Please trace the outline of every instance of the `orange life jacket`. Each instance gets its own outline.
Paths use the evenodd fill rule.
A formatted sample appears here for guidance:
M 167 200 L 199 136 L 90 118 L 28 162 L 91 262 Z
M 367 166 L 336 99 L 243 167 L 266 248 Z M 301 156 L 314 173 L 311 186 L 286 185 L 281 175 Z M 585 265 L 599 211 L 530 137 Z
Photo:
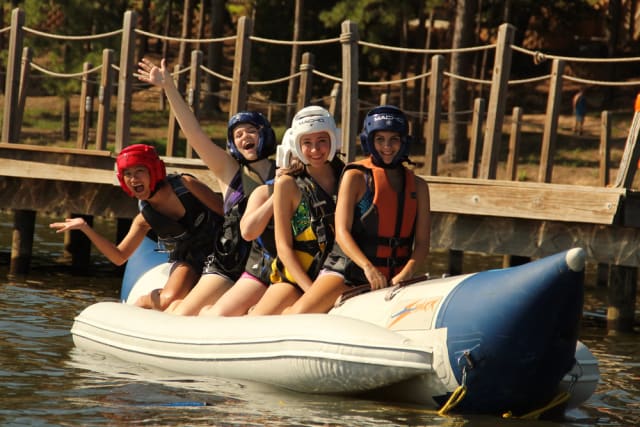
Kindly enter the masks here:
M 373 198 L 371 207 L 364 212 L 356 213 L 351 233 L 363 252 L 372 263 L 384 273 L 389 281 L 405 264 L 412 254 L 417 212 L 417 202 L 415 174 L 411 170 L 404 168 L 404 180 L 403 191 L 396 192 L 391 185 L 384 168 L 375 165 L 369 158 L 349 164 L 346 168 L 355 168 L 363 171 L 367 177 L 368 187 L 373 189 Z

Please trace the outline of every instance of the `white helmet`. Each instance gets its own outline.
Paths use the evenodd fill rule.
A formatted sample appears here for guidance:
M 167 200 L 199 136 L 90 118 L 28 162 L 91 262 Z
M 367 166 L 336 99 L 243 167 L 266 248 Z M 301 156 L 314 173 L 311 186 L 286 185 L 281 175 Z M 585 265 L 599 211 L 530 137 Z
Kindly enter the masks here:
M 293 119 L 291 128 L 294 153 L 304 164 L 308 164 L 308 161 L 301 151 L 300 140 L 303 135 L 313 133 L 325 131 L 329 134 L 331 144 L 328 161 L 332 160 L 340 143 L 339 130 L 336 126 L 334 119 L 327 110 L 319 106 L 310 106 L 302 109 L 297 113 Z
M 288 168 L 290 165 L 292 156 L 295 155 L 293 143 L 292 130 L 290 127 L 285 132 L 282 139 L 281 144 L 277 146 L 276 155 L 276 167 L 281 168 Z

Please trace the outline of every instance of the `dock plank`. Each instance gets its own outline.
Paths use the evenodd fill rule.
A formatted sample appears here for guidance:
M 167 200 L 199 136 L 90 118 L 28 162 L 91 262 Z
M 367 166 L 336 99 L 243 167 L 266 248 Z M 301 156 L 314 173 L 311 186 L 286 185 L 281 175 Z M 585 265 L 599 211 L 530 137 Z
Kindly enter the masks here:
M 430 188 L 431 210 L 435 212 L 543 220 L 602 224 L 613 224 L 619 220 L 621 205 L 627 193 L 626 189 L 614 188 L 606 188 L 543 183 L 536 183 L 430 176 L 423 176 Z

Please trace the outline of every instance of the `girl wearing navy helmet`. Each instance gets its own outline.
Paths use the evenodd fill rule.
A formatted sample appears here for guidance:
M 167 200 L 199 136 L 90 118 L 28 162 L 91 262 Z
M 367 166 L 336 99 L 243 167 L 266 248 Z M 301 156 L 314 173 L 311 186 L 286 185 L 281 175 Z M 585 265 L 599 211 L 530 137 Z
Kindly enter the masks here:
M 426 182 L 404 166 L 403 162 L 407 160 L 409 140 L 407 120 L 403 112 L 394 106 L 385 105 L 372 109 L 366 116 L 360 138 L 366 158 L 347 165 L 341 179 L 335 215 L 336 243 L 328 256 L 321 273 L 307 292 L 284 313 L 327 312 L 341 294 L 352 286 L 368 284 L 374 289 L 379 289 L 413 277 L 417 268 L 424 263 L 429 251 L 430 221 L 429 193 Z
M 262 114 L 255 112 L 239 112 L 229 119 L 227 138 L 227 151 L 216 145 L 200 126 L 197 119 L 177 89 L 163 59 L 159 68 L 146 59 L 138 63 L 138 75 L 140 80 L 157 86 L 163 89 L 177 120 L 189 143 L 217 178 L 219 188 L 224 198 L 225 223 L 198 283 L 183 301 L 173 303 L 167 310 L 177 314 L 190 315 L 198 314 L 202 307 L 212 304 L 226 291 L 232 286 L 242 273 L 249 253 L 250 243 L 242 238 L 239 229 L 239 222 L 245 210 L 248 196 L 256 187 L 273 178 L 275 173 L 275 164 L 267 158 L 276 151 L 276 142 L 274 133 L 269 123 Z
M 175 262 L 164 288 L 160 288 L 140 297 L 134 304 L 142 307 L 165 310 L 171 302 L 185 297 L 198 280 L 207 256 L 213 249 L 212 235 L 222 225 L 223 203 L 221 195 L 215 193 L 205 184 L 188 174 L 171 174 L 167 176 L 165 166 L 152 145 L 134 144 L 123 149 L 116 158 L 117 176 L 122 188 L 128 195 L 137 199 L 140 211 L 134 218 L 127 234 L 117 246 L 94 230 L 80 217 L 50 224 L 50 228 L 56 228 L 58 233 L 74 230 L 81 230 L 109 260 L 117 265 L 122 265 L 140 245 L 149 231 L 153 230 L 159 239 L 171 247 L 169 262 Z
M 284 140 L 277 157 L 283 171 L 274 184 L 273 211 L 277 255 L 271 266 L 271 283 L 262 297 L 248 314 L 253 315 L 278 314 L 310 288 L 326 257 L 333 244 L 333 217 L 339 176 L 344 165 L 335 155 L 339 144 L 338 130 L 330 113 L 322 107 L 312 106 L 301 109 L 295 116 L 292 122 L 290 138 Z
M 270 180 L 253 191 L 249 197 L 246 210 L 240 222 L 240 230 L 244 239 L 252 242 L 251 250 L 241 277 L 235 283 L 215 304 L 203 307 L 199 315 L 220 316 L 234 316 L 246 314 L 262 297 L 270 284 L 271 266 L 276 254 L 276 248 L 273 218 L 273 191 L 275 180 Z M 283 142 L 278 146 L 276 160 L 276 164 L 278 168 L 277 176 L 282 169 L 283 162 L 283 147 L 290 147 L 291 129 L 288 129 L 283 137 Z

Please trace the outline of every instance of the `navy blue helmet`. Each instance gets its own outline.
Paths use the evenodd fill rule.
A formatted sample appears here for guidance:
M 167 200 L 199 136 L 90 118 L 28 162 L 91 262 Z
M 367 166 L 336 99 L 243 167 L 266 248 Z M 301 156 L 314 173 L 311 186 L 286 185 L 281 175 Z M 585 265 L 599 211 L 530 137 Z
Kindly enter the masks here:
M 363 129 L 360 135 L 360 140 L 365 154 L 371 154 L 373 163 L 378 166 L 391 168 L 408 159 L 409 147 L 408 122 L 406 116 L 401 110 L 394 106 L 388 105 L 382 105 L 374 108 L 368 112 L 364 120 Z M 401 140 L 401 147 L 391 164 L 385 164 L 380 156 L 375 149 L 374 142 L 374 136 L 376 131 L 394 131 L 399 133 Z
M 275 153 L 277 143 L 275 134 L 268 120 L 260 112 L 246 111 L 236 113 L 231 117 L 228 123 L 227 143 L 227 147 L 232 156 L 241 163 L 246 163 L 248 162 L 237 148 L 234 142 L 233 133 L 234 128 L 239 124 L 248 123 L 259 129 L 259 138 L 257 150 L 258 160 L 266 158 Z

